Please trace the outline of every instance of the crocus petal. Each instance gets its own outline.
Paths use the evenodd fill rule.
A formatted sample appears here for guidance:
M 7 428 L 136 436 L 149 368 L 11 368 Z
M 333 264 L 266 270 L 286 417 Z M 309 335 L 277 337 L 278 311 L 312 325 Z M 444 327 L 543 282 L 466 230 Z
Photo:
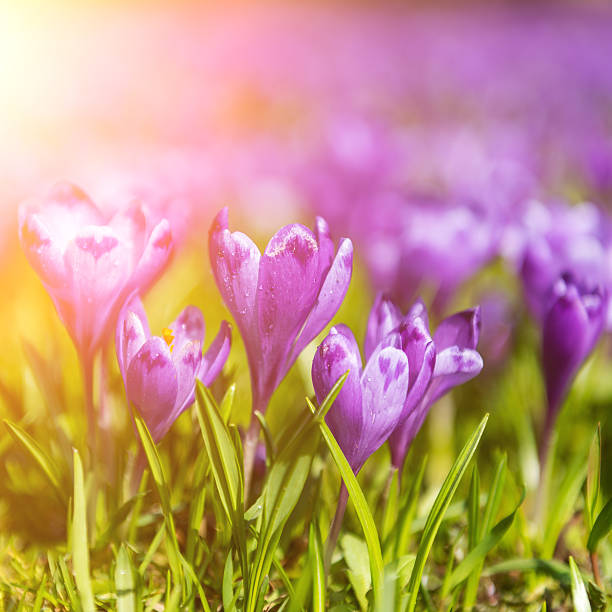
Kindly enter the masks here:
M 124 382 L 126 377 L 126 371 L 130 361 L 146 340 L 151 335 L 145 311 L 141 301 L 137 294 L 133 293 L 126 301 L 121 310 L 117 320 L 115 335 L 115 343 L 117 360 Z M 131 313 L 135 316 L 136 320 L 132 318 L 128 321 L 128 314 Z
M 402 319 L 401 313 L 398 307 L 387 297 L 380 292 L 376 298 L 368 319 L 367 328 L 364 345 L 365 358 L 368 360 L 376 348 L 387 334 L 397 327 Z
M 112 312 L 118 305 L 130 274 L 130 270 L 121 264 L 129 255 L 129 248 L 120 241 L 111 229 L 105 226 L 89 226 L 82 229 L 67 246 L 64 256 L 65 268 L 68 273 L 66 293 L 56 292 L 57 297 L 61 300 L 59 314 L 72 332 L 76 344 L 84 354 L 90 351 L 99 343 Z M 65 304 L 71 307 L 66 311 L 61 308 Z
M 402 350 L 387 347 L 372 356 L 362 374 L 361 382 L 363 391 L 363 407 L 365 427 L 359 440 L 355 459 L 355 463 L 350 463 L 356 474 L 369 456 L 379 448 L 388 438 L 400 420 L 409 382 L 409 368 L 408 359 Z
M 175 349 L 172 353 L 172 360 L 175 366 L 176 370 L 178 386 L 175 403 L 173 409 L 168 416 L 168 428 L 194 400 L 195 388 L 195 376 L 201 365 L 202 360 L 201 343 L 198 341 L 188 341 L 182 345 L 180 349 Z
M 204 318 L 200 309 L 194 306 L 187 306 L 169 326 L 174 338 L 174 351 L 180 351 L 186 342 L 199 342 L 201 346 L 204 341 L 205 333 L 205 323 Z
M 464 349 L 454 346 L 438 352 L 431 383 L 423 400 L 424 404 L 431 405 L 454 387 L 466 382 L 479 374 L 483 367 L 483 360 L 481 356 L 476 350 Z
M 332 328 L 316 351 L 312 366 L 312 379 L 318 403 L 322 403 L 335 384 L 344 373 L 349 371 L 348 376 L 334 404 L 326 416 L 326 421 L 350 463 L 356 459 L 353 455 L 355 441 L 359 439 L 364 425 L 362 406 L 361 369 L 361 358 L 357 344 L 350 330 L 344 326 Z
M 173 245 L 172 236 L 169 223 L 166 219 L 162 219 L 152 230 L 141 257 L 137 264 L 133 274 L 132 283 L 132 287 L 139 287 L 141 291 L 146 290 L 157 276 L 169 260 Z
M 59 182 L 53 186 L 49 193 L 43 200 L 26 202 L 25 207 L 34 207 L 44 218 L 45 226 L 60 250 L 64 250 L 67 244 L 81 228 L 87 226 L 104 225 L 104 217 L 85 192 L 78 187 L 67 182 Z
M 154 336 L 148 339 L 131 361 L 127 370 L 126 385 L 128 398 L 140 412 L 145 420 L 155 440 L 159 440 L 167 423 L 168 416 L 172 413 L 177 396 L 178 388 L 177 373 L 168 347 L 163 339 Z
M 340 243 L 336 255 L 324 281 L 319 294 L 302 330 L 297 339 L 287 362 L 287 368 L 291 366 L 297 357 L 308 344 L 318 335 L 337 312 L 346 294 L 352 275 L 353 251 L 352 242 L 348 239 L 343 239 Z
M 219 331 L 217 335 L 204 355 L 198 372 L 197 377 L 205 386 L 209 386 L 216 378 L 220 373 L 229 355 L 231 344 L 231 326 L 226 321 L 222 321 Z
M 319 247 L 319 258 L 320 272 L 322 279 L 326 275 L 331 265 L 334 258 L 334 246 L 327 221 L 321 217 L 316 217 L 314 234 Z
M 426 320 L 420 316 L 413 316 L 409 314 L 399 326 L 399 333 L 401 337 L 401 347 L 408 359 L 409 365 L 409 386 L 402 414 L 402 418 L 408 415 L 422 399 L 429 385 L 433 375 L 436 361 L 436 346 L 429 332 Z
M 50 291 L 56 287 L 65 290 L 65 269 L 62 251 L 59 244 L 54 240 L 38 215 L 30 213 L 24 208 L 20 209 L 19 231 L 21 244 L 28 260 L 41 278 L 43 282 Z
M 456 313 L 443 320 L 438 327 L 434 335 L 434 341 L 438 351 L 454 346 L 464 348 L 475 349 L 478 343 L 480 333 L 481 321 L 480 307 L 475 308 Z
M 259 383 L 259 391 L 263 397 L 269 397 L 287 371 L 286 361 L 294 341 L 314 304 L 321 288 L 321 279 L 319 273 L 319 247 L 313 234 L 308 228 L 298 224 L 283 227 L 272 237 L 262 256 L 259 268 L 259 281 L 257 289 L 257 308 L 258 328 L 264 371 Z
M 235 319 L 242 333 L 245 343 L 249 346 L 257 346 L 257 339 L 253 324 L 255 304 L 261 254 L 258 248 L 249 237 L 240 232 L 230 233 L 228 229 L 228 211 L 226 207 L 218 213 L 211 227 L 209 238 L 209 247 L 210 261 L 217 285 L 227 306 Z
M 147 220 L 142 207 L 139 202 L 135 202 L 126 209 L 123 209 L 113 216 L 108 225 L 112 228 L 115 233 L 126 243 L 132 245 L 132 253 L 139 256 L 144 252 L 145 245 L 144 240 L 146 236 Z M 131 261 L 132 270 L 136 268 L 138 261 Z

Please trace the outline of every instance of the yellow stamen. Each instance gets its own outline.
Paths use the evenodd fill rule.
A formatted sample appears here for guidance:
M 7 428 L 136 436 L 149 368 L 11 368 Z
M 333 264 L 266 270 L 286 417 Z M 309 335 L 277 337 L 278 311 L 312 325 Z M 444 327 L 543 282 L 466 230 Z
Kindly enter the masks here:
M 164 328 L 162 331 L 162 337 L 165 341 L 169 347 L 171 352 L 173 348 L 172 344 L 175 338 L 173 331 L 169 328 Z

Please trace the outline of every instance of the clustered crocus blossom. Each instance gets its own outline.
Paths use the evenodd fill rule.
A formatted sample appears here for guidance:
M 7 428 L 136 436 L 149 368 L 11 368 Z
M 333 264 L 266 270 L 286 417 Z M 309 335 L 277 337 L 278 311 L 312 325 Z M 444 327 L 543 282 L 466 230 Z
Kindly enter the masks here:
M 201 312 L 196 306 L 187 306 L 160 336 L 151 335 L 142 303 L 137 298 L 129 301 L 121 311 L 116 332 L 116 353 L 128 400 L 135 406 L 144 419 L 155 441 L 160 441 L 180 414 L 193 403 L 195 396 L 195 380 L 199 379 L 204 385 L 210 385 L 222 370 L 229 354 L 231 343 L 231 327 L 224 320 L 217 335 L 204 355 L 202 351 L 205 333 L 205 322 Z
M 579 369 L 594 348 L 604 329 L 608 307 L 608 292 L 599 286 L 591 286 L 576 280 L 569 274 L 565 274 L 554 284 L 549 308 L 543 322 L 542 339 L 542 359 L 547 397 L 547 412 L 540 449 L 540 458 L 546 460 L 550 436 L 558 413 L 573 380 Z
M 280 229 L 270 240 L 262 254 L 251 238 L 240 232 L 230 232 L 228 228 L 228 211 L 225 207 L 217 215 L 211 227 L 209 240 L 210 260 L 216 282 L 225 303 L 234 317 L 244 341 L 251 375 L 253 408 L 265 412 L 272 394 L 303 349 L 320 333 L 340 307 L 349 285 L 352 273 L 353 248 L 350 239 L 341 239 L 336 252 L 326 221 L 318 216 L 314 231 L 300 224 L 291 224 Z
M 121 306 L 130 294 L 136 290 L 144 292 L 160 273 L 169 258 L 172 246 L 172 238 L 168 222 L 164 218 L 152 227 L 143 206 L 137 201 L 108 220 L 81 189 L 68 183 L 60 183 L 44 198 L 23 203 L 19 212 L 20 239 L 24 252 L 46 288 L 84 363 L 90 363 L 96 351 L 105 338 L 112 335 L 112 329 Z
M 422 424 L 431 405 L 451 389 L 477 375 L 483 367 L 482 357 L 475 349 L 478 339 L 480 317 L 478 308 L 458 313 L 444 320 L 432 338 L 429 331 L 427 313 L 423 303 L 418 300 L 404 317 L 393 302 L 379 295 L 369 317 L 365 345 L 366 367 L 362 369 L 359 349 L 350 330 L 344 326 L 335 326 L 318 348 L 312 366 L 313 383 L 318 402 L 322 401 L 342 374 L 349 369 L 349 375 L 327 416 L 327 422 L 356 474 L 369 456 L 389 438 L 393 467 L 401 467 L 409 446 Z

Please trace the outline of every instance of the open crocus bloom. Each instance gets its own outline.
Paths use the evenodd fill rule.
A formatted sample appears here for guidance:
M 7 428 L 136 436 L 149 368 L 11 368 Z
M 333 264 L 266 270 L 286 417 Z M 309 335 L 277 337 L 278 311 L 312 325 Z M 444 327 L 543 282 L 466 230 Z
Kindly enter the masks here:
M 543 322 L 542 351 L 542 358 L 548 402 L 547 419 L 553 421 L 563 401 L 571 382 L 582 364 L 594 348 L 605 326 L 608 303 L 608 293 L 598 286 L 592 287 L 581 284 L 567 274 L 561 277 L 554 286 L 552 292 L 552 301 Z
M 483 363 L 481 355 L 476 351 L 480 330 L 480 308 L 477 307 L 453 314 L 442 321 L 433 336 L 433 345 L 435 352 L 435 364 L 426 388 L 418 401 L 405 411 L 401 420 L 389 439 L 393 466 L 398 468 L 402 466 L 411 443 L 421 427 L 432 405 L 453 388 L 466 382 L 482 371 Z M 421 319 L 427 327 L 427 314 L 424 306 L 421 302 L 417 302 L 403 320 L 416 316 Z
M 116 332 L 116 353 L 128 400 L 133 403 L 143 417 L 155 440 L 159 441 L 182 412 L 194 402 L 195 378 L 209 386 L 221 371 L 229 354 L 231 341 L 231 330 L 229 324 L 223 321 L 219 332 L 206 353 L 201 355 L 205 332 L 205 323 L 201 311 L 193 306 L 187 306 L 170 326 L 164 329 L 161 336 L 151 336 L 141 301 L 133 298 L 121 311 Z
M 409 361 L 402 349 L 378 344 L 363 369 L 358 345 L 350 329 L 343 325 L 334 326 L 316 351 L 312 367 L 312 378 L 318 402 L 322 402 L 339 378 L 348 370 L 349 374 L 332 407 L 326 416 L 326 420 L 354 472 L 358 473 L 365 462 L 387 439 L 398 423 L 401 416 L 409 385 Z
M 251 375 L 254 408 L 264 412 L 272 394 L 300 353 L 326 325 L 337 311 L 346 293 L 351 278 L 353 249 L 350 239 L 342 239 L 335 254 L 328 227 L 324 219 L 318 218 L 314 232 L 299 223 L 283 227 L 273 236 L 262 254 L 252 240 L 243 233 L 228 231 L 228 209 L 222 209 L 211 226 L 209 245 L 212 268 L 219 289 L 241 332 L 245 344 Z
M 40 277 L 54 303 L 59 316 L 69 332 L 82 359 L 90 360 L 98 347 L 110 333 L 121 305 L 133 290 L 144 291 L 151 285 L 167 261 L 173 244 L 168 223 L 164 218 L 151 228 L 143 207 L 137 203 L 107 220 L 83 191 L 68 183 L 57 184 L 45 199 L 23 203 L 19 212 L 20 240 L 26 256 Z
M 399 469 L 402 465 L 409 447 L 422 425 L 432 404 L 454 387 L 470 379 L 479 373 L 483 366 L 482 358 L 476 349 L 480 332 L 480 308 L 475 308 L 454 314 L 441 322 L 432 339 L 430 335 L 427 311 L 422 301 L 418 299 L 405 316 L 389 298 L 378 295 L 369 317 L 365 343 L 366 358 L 380 344 L 393 345 L 402 349 L 408 357 L 410 368 L 410 383 L 402 413 L 397 426 L 389 438 L 393 465 Z

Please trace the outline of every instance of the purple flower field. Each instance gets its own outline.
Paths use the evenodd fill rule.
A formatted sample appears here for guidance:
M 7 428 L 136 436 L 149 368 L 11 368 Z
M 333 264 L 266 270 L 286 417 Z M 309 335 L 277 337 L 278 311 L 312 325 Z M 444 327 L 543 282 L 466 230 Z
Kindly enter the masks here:
M 56 3 L 28 0 L 0 7 L 0 134 L 0 282 L 5 339 L 0 356 L 0 608 L 8 610 L 229 611 L 604 610 L 612 599 L 612 473 L 607 469 L 612 445 L 612 358 L 612 10 L 599 2 L 466 4 L 271 3 L 210 6 L 193 2 Z

